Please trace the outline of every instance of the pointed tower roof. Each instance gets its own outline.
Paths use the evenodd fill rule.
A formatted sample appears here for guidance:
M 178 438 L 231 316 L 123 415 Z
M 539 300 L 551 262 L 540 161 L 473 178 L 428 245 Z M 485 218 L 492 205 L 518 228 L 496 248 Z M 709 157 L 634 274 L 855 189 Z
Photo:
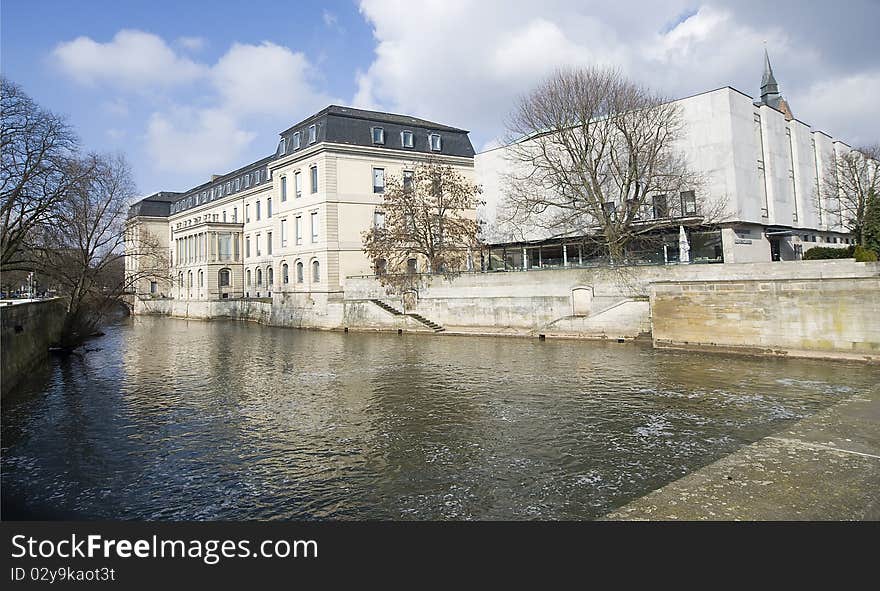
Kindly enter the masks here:
M 784 113 L 787 120 L 793 119 L 793 115 L 789 106 L 779 91 L 779 86 L 774 75 L 767 50 L 765 44 L 764 53 L 764 68 L 761 87 L 761 100 L 755 104 L 762 105 L 767 105 Z
M 767 94 L 779 94 L 778 88 L 778 84 L 773 73 L 772 67 L 770 62 L 769 55 L 765 45 L 764 52 L 764 69 L 761 87 L 762 98 Z

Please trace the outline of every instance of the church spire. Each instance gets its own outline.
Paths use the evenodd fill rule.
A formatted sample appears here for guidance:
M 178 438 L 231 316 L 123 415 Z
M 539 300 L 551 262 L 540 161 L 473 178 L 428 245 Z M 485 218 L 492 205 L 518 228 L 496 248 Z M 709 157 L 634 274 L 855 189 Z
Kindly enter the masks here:
M 789 106 L 779 91 L 779 86 L 775 78 L 765 43 L 764 52 L 764 68 L 761 87 L 761 100 L 756 104 L 763 105 L 767 105 L 784 113 L 787 120 L 794 119 Z
M 779 95 L 778 84 L 775 78 L 770 61 L 766 46 L 764 47 L 764 69 L 761 88 L 761 93 L 762 101 L 766 102 L 765 98 L 769 95 Z

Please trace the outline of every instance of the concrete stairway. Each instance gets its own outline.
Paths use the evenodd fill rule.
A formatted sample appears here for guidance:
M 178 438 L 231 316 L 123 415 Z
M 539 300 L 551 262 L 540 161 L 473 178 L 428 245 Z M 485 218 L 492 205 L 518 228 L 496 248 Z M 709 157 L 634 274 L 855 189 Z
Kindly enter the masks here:
M 398 310 L 392 306 L 378 299 L 372 299 L 371 302 L 393 315 L 397 316 L 404 315 L 414 319 L 415 320 L 426 326 L 435 332 L 442 332 L 446 329 L 438 324 L 421 316 L 421 315 L 413 313 L 405 313 Z

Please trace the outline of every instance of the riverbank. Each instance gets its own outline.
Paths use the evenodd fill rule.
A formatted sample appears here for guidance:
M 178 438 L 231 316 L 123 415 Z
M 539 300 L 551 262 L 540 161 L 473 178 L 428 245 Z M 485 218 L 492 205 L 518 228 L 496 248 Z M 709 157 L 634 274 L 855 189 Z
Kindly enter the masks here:
M 326 292 L 310 291 L 308 285 L 283 285 L 267 299 L 211 299 L 204 292 L 185 299 L 136 298 L 133 302 L 134 315 L 162 315 L 191 319 L 232 318 L 274 326 L 338 330 L 445 333 L 622 341 L 651 337 L 655 347 L 773 356 L 880 362 L 880 263 L 858 263 L 848 260 L 708 265 L 678 265 L 614 268 L 551 269 L 523 272 L 465 273 L 451 281 L 439 276 L 422 276 L 420 287 L 401 295 L 390 295 L 375 277 L 348 277 L 342 291 Z
M 784 432 L 767 437 L 606 515 L 604 520 L 880 520 L 880 387 L 860 393 L 800 422 Z

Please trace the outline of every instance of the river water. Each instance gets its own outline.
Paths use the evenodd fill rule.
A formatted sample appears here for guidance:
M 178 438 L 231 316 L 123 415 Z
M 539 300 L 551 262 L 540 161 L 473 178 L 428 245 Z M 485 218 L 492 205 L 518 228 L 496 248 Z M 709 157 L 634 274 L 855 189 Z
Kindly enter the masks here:
M 573 341 L 305 331 L 234 322 L 202 322 L 138 316 L 110 327 L 82 358 L 54 359 L 2 402 L 2 488 L 4 517 L 162 520 L 323 519 L 592 519 L 842 399 L 880 383 L 880 369 L 856 364 L 657 351 L 643 345 Z

